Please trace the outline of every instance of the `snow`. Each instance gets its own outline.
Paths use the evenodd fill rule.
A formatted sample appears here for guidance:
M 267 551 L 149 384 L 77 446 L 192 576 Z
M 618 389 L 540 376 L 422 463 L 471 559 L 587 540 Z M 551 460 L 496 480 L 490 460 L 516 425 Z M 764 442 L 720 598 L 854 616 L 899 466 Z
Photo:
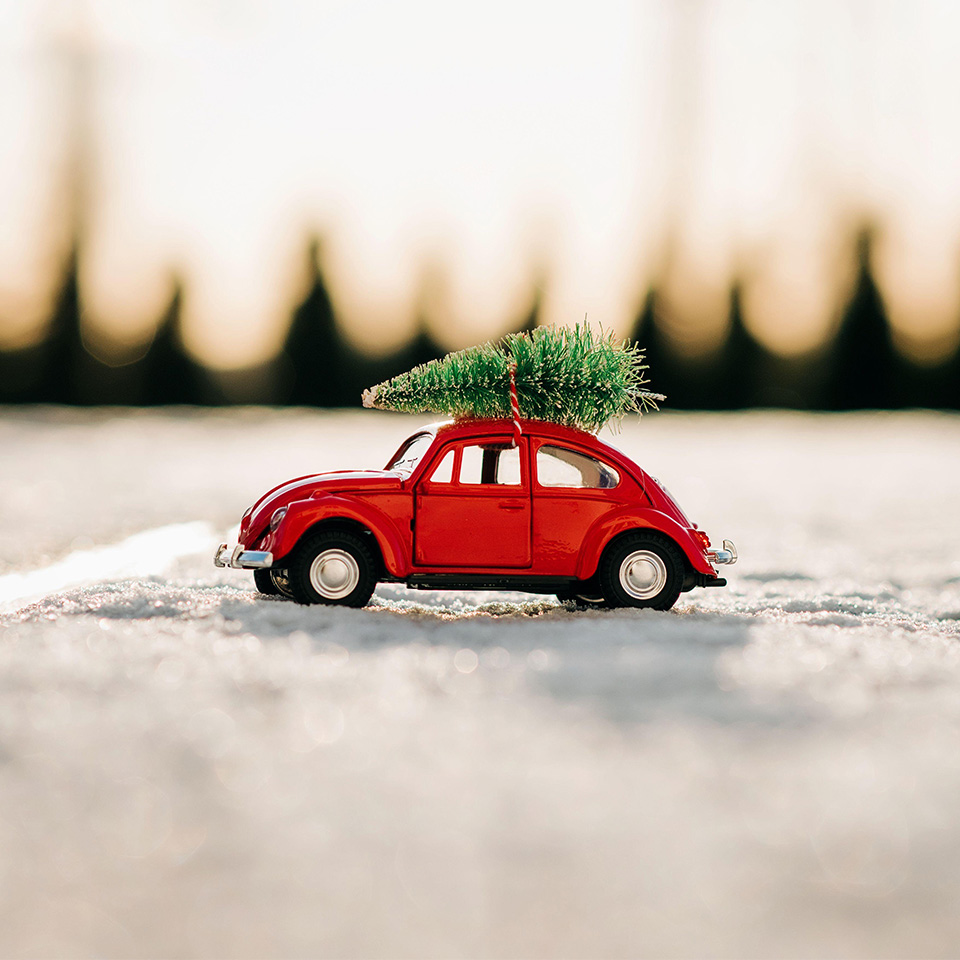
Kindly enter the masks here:
M 0 575 L 0 610 L 23 605 L 24 600 L 37 599 L 63 588 L 109 578 L 128 577 L 164 572 L 173 560 L 213 548 L 216 538 L 211 526 L 203 521 L 170 525 L 132 535 L 119 544 L 76 550 L 61 560 L 39 569 L 21 573 L 14 572 Z
M 421 420 L 367 412 L 328 414 L 300 411 L 163 412 L 7 410 L 0 422 L 0 585 L 9 588 L 0 626 L 0 952 L 5 956 L 775 956 L 952 956 L 960 939 L 960 694 L 960 418 L 930 414 L 822 416 L 765 413 L 647 417 L 609 438 L 657 475 L 714 540 L 731 537 L 741 552 L 726 589 L 686 593 L 673 611 L 578 611 L 526 594 L 420 592 L 383 584 L 366 610 L 306 607 L 254 594 L 249 573 L 214 569 L 205 541 L 225 535 L 254 497 L 275 482 L 317 470 L 381 465 Z M 162 531 L 180 523 L 187 534 L 174 549 Z

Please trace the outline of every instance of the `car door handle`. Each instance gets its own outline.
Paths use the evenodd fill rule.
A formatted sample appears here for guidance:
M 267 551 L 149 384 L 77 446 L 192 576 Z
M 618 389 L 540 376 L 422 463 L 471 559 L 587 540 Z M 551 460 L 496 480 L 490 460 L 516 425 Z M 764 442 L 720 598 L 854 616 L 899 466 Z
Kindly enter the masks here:
M 509 510 L 523 510 L 526 504 L 510 503 L 500 502 L 498 506 L 500 509 Z

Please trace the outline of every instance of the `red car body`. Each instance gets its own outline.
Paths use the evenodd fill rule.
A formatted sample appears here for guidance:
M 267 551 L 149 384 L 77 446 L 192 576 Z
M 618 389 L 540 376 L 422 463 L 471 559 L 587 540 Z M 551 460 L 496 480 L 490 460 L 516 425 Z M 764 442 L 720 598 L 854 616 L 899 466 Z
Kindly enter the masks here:
M 523 421 L 520 445 L 514 445 L 512 420 L 472 420 L 428 426 L 409 437 L 382 471 L 336 471 L 297 478 L 267 491 L 243 516 L 237 545 L 231 552 L 222 544 L 215 557 L 217 565 L 254 568 L 261 591 L 288 595 L 302 602 L 365 604 L 377 581 L 402 582 L 412 587 L 528 590 L 612 605 L 670 607 L 680 592 L 696 586 L 723 586 L 714 565 L 736 561 L 736 551 L 728 540 L 720 551 L 688 519 L 664 487 L 617 449 L 582 431 L 538 421 Z M 639 548 L 627 553 L 620 574 L 609 572 L 611 546 L 625 539 Z M 360 590 L 337 596 L 358 579 L 355 568 L 372 561 L 373 572 L 362 571 Z M 665 576 L 672 581 L 666 594 L 647 595 Z

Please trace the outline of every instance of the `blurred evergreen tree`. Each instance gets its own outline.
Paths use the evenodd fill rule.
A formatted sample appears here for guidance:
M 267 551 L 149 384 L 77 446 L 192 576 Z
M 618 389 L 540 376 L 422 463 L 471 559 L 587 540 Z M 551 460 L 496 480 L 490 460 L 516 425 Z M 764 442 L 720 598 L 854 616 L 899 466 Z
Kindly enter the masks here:
M 82 311 L 79 292 L 78 275 L 79 254 L 78 245 L 75 241 L 69 250 L 64 267 L 60 288 L 56 298 L 42 349 L 41 370 L 35 384 L 34 397 L 37 402 L 72 404 L 79 402 L 78 378 L 78 368 L 85 351 L 80 330 Z
M 887 400 L 885 407 L 925 408 L 943 408 L 949 405 L 947 398 L 949 393 L 947 384 L 949 359 L 943 363 L 932 365 L 919 365 L 912 361 L 895 348 L 893 388 L 895 392 L 893 400 Z
M 39 375 L 31 392 L 37 402 L 77 405 L 128 404 L 138 402 L 137 376 L 130 365 L 110 365 L 89 351 L 83 336 L 84 309 L 79 284 L 79 243 L 75 241 L 71 246 L 64 266 L 61 284 L 47 330 L 47 336 L 40 349 Z
M 820 349 L 794 357 L 783 357 L 768 352 L 762 360 L 758 376 L 757 391 L 750 406 L 803 410 L 824 409 L 824 396 L 826 365 L 828 355 L 826 349 Z
M 666 395 L 666 401 L 660 406 L 665 409 L 716 409 L 722 404 L 723 386 L 721 381 L 720 352 L 701 357 L 691 358 L 682 356 L 665 330 L 666 324 L 659 296 L 654 288 L 648 291 L 630 337 L 644 352 L 651 390 Z
M 285 360 L 283 368 L 292 374 L 288 389 L 281 390 L 283 400 L 292 404 L 328 407 L 359 404 L 359 389 L 355 398 L 349 396 L 350 385 L 362 381 L 359 358 L 344 342 L 339 331 L 320 265 L 321 248 L 319 239 L 315 237 L 309 240 L 306 259 L 307 293 L 294 312 L 284 347 Z
M 960 346 L 959 344 L 952 354 L 936 371 L 938 387 L 935 406 L 945 409 L 954 410 L 960 410 Z
M 678 388 L 681 394 L 680 403 L 683 403 L 683 389 L 680 383 L 674 357 L 658 316 L 658 294 L 652 287 L 648 290 L 629 337 L 643 352 L 651 389 L 666 395 L 666 401 L 660 406 L 666 408 L 678 408 L 676 402 L 676 395 Z
M 96 357 L 86 349 L 75 358 L 74 371 L 76 390 L 73 402 L 79 405 L 89 406 L 98 405 L 135 405 L 141 403 L 142 393 L 142 379 L 137 363 L 110 364 Z
M 957 347 L 952 356 L 944 366 L 944 383 L 943 406 L 948 409 L 955 410 L 960 410 L 960 346 Z
M 797 357 L 780 357 L 768 349 L 750 332 L 744 320 L 742 283 L 734 282 L 730 291 L 729 325 L 727 337 L 718 357 L 718 408 L 740 410 L 757 407 L 774 408 L 808 409 L 815 405 L 820 385 L 818 371 L 823 361 L 823 353 Z
M 142 399 L 142 376 L 137 363 L 109 364 L 91 353 L 85 342 L 82 330 L 84 310 L 78 282 L 79 247 L 74 243 L 65 263 L 60 287 L 43 340 L 35 346 L 0 355 L 0 399 L 17 402 L 54 403 L 73 405 L 127 405 L 140 403 Z
M 214 397 L 210 382 L 203 367 L 191 358 L 185 349 L 182 332 L 183 285 L 179 278 L 175 278 L 169 303 L 158 323 L 154 338 L 145 356 L 137 365 L 142 377 L 142 403 L 149 406 L 211 403 Z
M 729 324 L 726 339 L 716 358 L 716 382 L 715 406 L 720 409 L 741 410 L 757 404 L 760 391 L 760 384 L 770 355 L 746 327 L 743 316 L 742 288 L 739 282 L 735 282 L 730 289 Z
M 844 312 L 831 350 L 825 400 L 827 408 L 836 410 L 877 409 L 902 406 L 899 375 L 902 371 L 902 365 L 893 343 L 884 305 L 873 275 L 871 261 L 873 234 L 871 228 L 863 228 L 856 239 L 856 277 L 851 297 Z
M 32 403 L 39 402 L 39 385 L 43 370 L 44 360 L 44 343 L 6 351 L 0 350 L 0 403 Z

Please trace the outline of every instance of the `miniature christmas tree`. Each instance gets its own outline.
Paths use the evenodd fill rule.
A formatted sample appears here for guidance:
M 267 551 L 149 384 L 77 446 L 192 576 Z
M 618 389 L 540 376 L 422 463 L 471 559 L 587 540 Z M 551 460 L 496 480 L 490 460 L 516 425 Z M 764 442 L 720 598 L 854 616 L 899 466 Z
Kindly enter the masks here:
M 363 406 L 415 413 L 428 412 L 463 418 L 510 418 L 510 365 L 515 367 L 515 382 L 521 417 L 549 421 L 594 432 L 610 420 L 656 408 L 656 401 L 664 398 L 645 389 L 643 353 L 635 346 L 616 339 L 611 333 L 596 333 L 585 323 L 572 328 L 540 327 L 529 333 L 513 333 L 498 342 L 491 342 L 447 355 L 364 391 Z

